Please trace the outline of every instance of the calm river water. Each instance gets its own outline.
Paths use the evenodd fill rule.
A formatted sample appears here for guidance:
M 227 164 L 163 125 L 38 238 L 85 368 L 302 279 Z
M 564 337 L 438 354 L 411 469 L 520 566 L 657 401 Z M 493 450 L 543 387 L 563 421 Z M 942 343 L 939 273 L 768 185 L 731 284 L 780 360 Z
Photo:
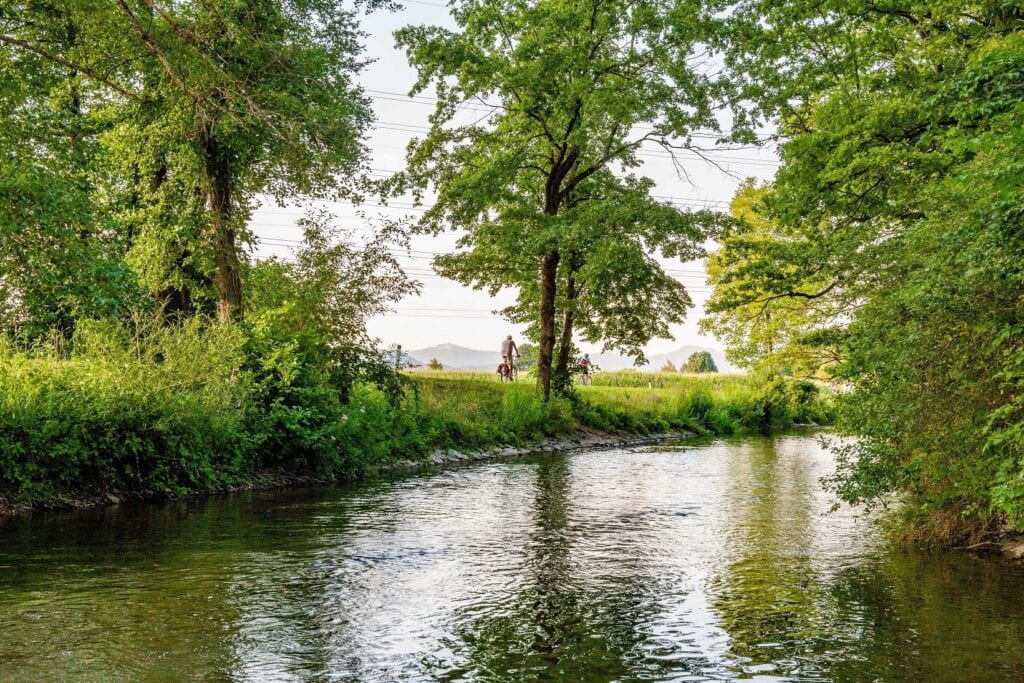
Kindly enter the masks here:
M 832 462 L 811 435 L 593 452 L 478 465 L 364 486 L 250 495 L 8 520 L 0 525 L 0 680 L 72 680 L 120 681 L 225 680 L 256 681 L 528 680 L 561 681 L 706 680 L 969 681 L 1024 680 L 1024 567 L 963 554 L 912 552 L 889 547 L 869 522 L 848 509 L 829 514 L 831 501 L 817 483 Z

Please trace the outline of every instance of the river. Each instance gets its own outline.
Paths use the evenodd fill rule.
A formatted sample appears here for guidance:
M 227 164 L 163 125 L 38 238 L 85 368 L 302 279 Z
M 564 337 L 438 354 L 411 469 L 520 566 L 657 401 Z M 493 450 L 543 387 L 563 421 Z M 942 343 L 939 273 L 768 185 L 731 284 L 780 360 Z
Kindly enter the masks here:
M 7 519 L 0 524 L 0 679 L 15 681 L 76 680 L 392 681 L 396 680 L 691 681 L 700 680 L 975 681 L 1024 680 L 1024 568 L 997 558 L 894 548 L 857 510 L 830 511 L 832 499 L 817 483 L 833 464 L 814 436 L 789 436 L 598 451 L 487 463 L 356 486 L 250 494 Z

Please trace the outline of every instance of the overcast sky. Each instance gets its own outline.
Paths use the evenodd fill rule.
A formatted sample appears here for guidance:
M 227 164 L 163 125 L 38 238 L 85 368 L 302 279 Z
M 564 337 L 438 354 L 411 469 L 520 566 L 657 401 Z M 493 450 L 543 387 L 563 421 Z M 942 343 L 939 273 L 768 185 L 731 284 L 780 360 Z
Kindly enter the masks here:
M 422 283 L 422 294 L 398 302 L 393 313 L 371 320 L 369 329 L 385 346 L 398 343 L 408 350 L 448 342 L 479 349 L 497 348 L 506 333 L 521 336 L 521 329 L 490 312 L 514 301 L 514 292 L 507 291 L 494 298 L 435 275 L 429 264 L 433 254 L 453 249 L 455 233 L 436 237 L 419 236 L 414 238 L 411 255 L 401 259 L 409 274 Z M 405 146 L 410 138 L 424 133 L 433 100 L 427 91 L 413 99 L 406 96 L 415 77 L 402 52 L 395 50 L 392 31 L 409 24 L 453 24 L 443 3 L 405 1 L 408 8 L 394 13 L 379 12 L 364 19 L 363 26 L 368 33 L 367 56 L 375 61 L 365 69 L 360 80 L 374 104 L 376 123 L 367 142 L 373 156 L 370 165 L 375 176 L 403 168 Z M 658 183 L 655 192 L 684 207 L 725 208 L 742 177 L 771 178 L 779 164 L 771 150 L 718 151 L 713 154 L 736 178 L 695 157 L 681 157 L 691 183 L 680 178 L 668 157 L 653 147 L 643 154 L 643 167 L 637 171 Z M 697 327 L 708 292 L 702 262 L 675 262 L 666 262 L 666 268 L 686 286 L 695 304 L 685 324 L 673 327 L 674 340 L 655 339 L 646 347 L 649 354 L 666 352 L 686 343 L 721 348 L 716 339 L 699 335 Z M 255 212 L 252 226 L 260 241 L 257 256 L 278 255 L 286 258 L 301 233 L 294 222 L 303 214 L 301 208 L 265 206 Z M 327 204 L 342 226 L 366 234 L 376 216 L 417 216 L 409 201 L 397 200 L 385 209 L 374 202 L 358 207 L 346 204 Z M 600 350 L 583 344 L 584 351 Z

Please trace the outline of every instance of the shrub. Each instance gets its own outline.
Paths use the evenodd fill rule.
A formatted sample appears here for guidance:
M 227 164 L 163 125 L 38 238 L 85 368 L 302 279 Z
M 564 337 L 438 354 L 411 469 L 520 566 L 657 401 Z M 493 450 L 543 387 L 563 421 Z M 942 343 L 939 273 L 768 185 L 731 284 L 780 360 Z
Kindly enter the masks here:
M 49 348 L 28 353 L 16 352 L 8 346 L 0 350 L 0 488 L 27 500 L 43 500 L 68 489 L 151 491 L 171 493 L 234 482 L 247 469 L 244 410 L 249 388 L 237 371 L 241 357 L 239 336 L 231 327 L 202 330 L 196 324 L 147 332 L 133 337 L 125 329 L 112 325 L 80 324 L 73 341 L 74 355 L 61 359 Z
M 584 426 L 614 432 L 647 433 L 678 429 L 717 434 L 782 427 L 825 414 L 821 393 L 815 385 L 782 378 L 689 379 L 661 388 L 626 386 L 581 387 L 572 398 L 541 401 L 532 383 L 501 384 L 488 374 L 438 372 L 415 376 L 413 390 L 396 394 L 394 381 L 376 383 L 374 375 L 338 366 L 337 358 L 310 329 L 290 331 L 272 316 L 256 316 L 246 325 L 204 325 L 196 320 L 175 327 L 136 321 L 129 325 L 82 323 L 67 350 L 47 346 L 24 352 L 0 341 L 0 495 L 26 502 L 48 501 L 67 493 L 137 492 L 173 495 L 240 485 L 262 474 L 349 479 L 373 475 L 396 459 L 420 458 L 436 447 L 472 448 L 498 444 L 524 444 Z

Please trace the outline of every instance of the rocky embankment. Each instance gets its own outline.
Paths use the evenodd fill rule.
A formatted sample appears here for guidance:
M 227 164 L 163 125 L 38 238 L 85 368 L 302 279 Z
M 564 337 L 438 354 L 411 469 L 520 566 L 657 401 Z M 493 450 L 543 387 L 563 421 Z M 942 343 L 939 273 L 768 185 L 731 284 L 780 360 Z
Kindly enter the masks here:
M 436 449 L 423 460 L 404 460 L 394 463 L 393 469 L 399 471 L 412 471 L 425 468 L 455 465 L 493 459 L 514 458 L 547 453 L 582 451 L 601 448 L 628 447 L 656 443 L 668 440 L 693 438 L 697 435 L 689 431 L 633 436 L 584 429 L 524 446 L 502 445 L 479 449 Z

